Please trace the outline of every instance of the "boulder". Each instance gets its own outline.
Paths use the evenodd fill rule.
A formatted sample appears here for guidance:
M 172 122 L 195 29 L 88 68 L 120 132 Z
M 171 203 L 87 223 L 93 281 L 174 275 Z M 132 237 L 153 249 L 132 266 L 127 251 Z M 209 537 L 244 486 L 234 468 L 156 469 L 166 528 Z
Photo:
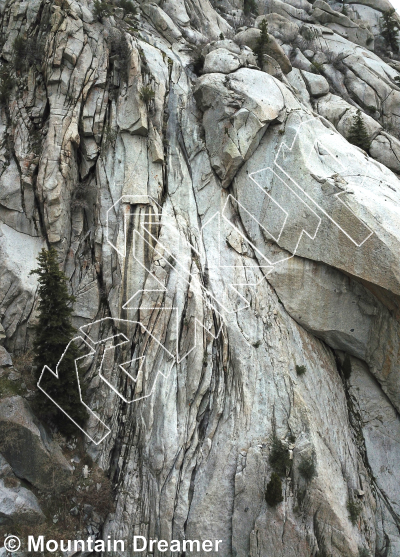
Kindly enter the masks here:
M 59 446 L 49 437 L 25 400 L 17 395 L 0 401 L 0 450 L 12 468 L 15 475 L 28 481 L 42 491 L 62 491 L 70 486 L 72 469 L 63 455 Z
M 224 40 L 213 41 L 209 43 L 203 48 L 202 52 L 203 56 L 207 56 L 209 53 L 218 49 L 224 49 L 237 55 L 240 55 L 241 49 L 239 45 L 232 40 L 228 39 L 222 39 Z
M 381 125 L 369 115 L 362 113 L 362 118 L 368 132 L 371 143 L 369 152 L 372 157 L 395 172 L 400 172 L 400 141 L 384 131 Z M 357 109 L 341 98 L 335 95 L 329 94 L 319 100 L 316 106 L 318 113 L 328 119 L 344 137 L 348 138 L 350 129 L 357 111 Z
M 327 266 L 316 262 L 294 257 L 281 265 L 277 265 L 267 278 L 276 291 L 285 308 L 296 321 L 315 335 L 322 339 L 331 347 L 351 354 L 365 360 L 367 353 L 374 322 L 378 313 L 377 303 L 372 296 L 360 285 L 344 275 Z
M 352 126 L 354 122 L 354 119 L 357 113 L 357 109 L 351 106 L 344 114 L 336 126 L 338 130 L 344 137 L 348 138 Z M 378 134 L 382 130 L 382 126 L 375 120 L 370 116 L 364 113 L 361 113 L 361 116 L 366 128 L 368 133 L 369 141 L 372 141 Z
M 146 3 L 141 5 L 141 9 L 151 20 L 155 27 L 168 41 L 172 43 L 178 41 L 182 38 L 182 34 L 169 15 L 162 9 L 157 5 L 153 3 Z
M 400 91 L 398 86 L 393 82 L 394 78 L 398 75 L 396 70 L 381 60 L 369 53 L 368 56 L 357 53 L 345 57 L 343 61 L 346 87 L 354 100 L 368 111 L 379 111 L 381 115 L 380 119 L 386 129 L 397 129 L 400 124 L 400 116 L 398 111 L 398 107 L 400 102 Z
M 231 73 L 235 71 L 241 66 L 241 62 L 239 57 L 226 49 L 221 48 L 212 51 L 206 55 L 203 69 L 203 73 L 222 73 L 227 74 Z
M 20 487 L 13 489 L 5 487 L 2 481 L 0 483 L 0 526 L 4 526 L 13 525 L 18 526 L 39 524 L 45 522 L 45 517 L 34 494 L 26 488 Z
M 190 22 L 195 18 L 196 23 L 195 27 L 205 36 L 209 39 L 217 39 L 222 32 L 226 36 L 231 28 L 224 18 L 219 15 L 214 9 L 211 2 L 205 2 L 196 0 L 195 4 L 189 4 L 184 0 L 165 0 L 161 1 L 157 0 L 156 4 L 161 4 L 163 9 L 182 30 L 190 29 Z M 142 7 L 144 2 L 140 2 Z
M 292 63 L 293 67 L 297 68 L 297 69 L 306 71 L 311 72 L 312 68 L 312 64 L 300 50 L 301 49 L 297 48 L 294 51 L 292 59 Z
M 385 347 L 393 344 L 400 331 L 399 324 L 390 314 L 387 308 L 362 285 L 332 268 L 317 262 L 295 257 L 275 267 L 268 277 L 288 313 L 303 327 L 322 340 L 330 347 L 347 353 L 366 362 L 369 368 L 394 406 L 400 410 L 400 380 L 396 371 L 397 365 L 397 354 L 388 352 Z M 381 334 L 382 323 L 385 323 L 385 335 Z
M 257 58 L 253 51 L 253 50 L 246 46 L 243 46 L 241 49 L 240 59 L 243 66 L 250 66 L 257 67 Z
M 312 60 L 314 58 L 315 54 L 314 50 L 306 49 L 303 53 L 305 57 L 309 60 Z
M 266 19 L 268 23 L 268 30 L 271 35 L 280 40 L 284 43 L 291 44 L 295 40 L 299 33 L 299 26 L 285 17 L 277 13 L 270 13 L 270 14 L 258 16 L 255 23 L 255 27 L 259 28 L 262 21 Z
M 234 40 L 238 45 L 245 45 L 249 47 L 253 50 L 256 48 L 258 40 L 261 35 L 261 31 L 257 28 L 249 28 L 239 32 L 235 35 Z
M 282 79 L 283 78 L 283 74 L 282 70 L 280 66 L 276 60 L 270 56 L 266 55 L 263 56 L 263 61 L 262 70 L 267 73 L 278 79 Z
M 382 132 L 375 137 L 371 144 L 369 152 L 371 156 L 395 172 L 400 174 L 400 141 L 385 132 Z
M 284 51 L 275 38 L 271 35 L 269 35 L 269 40 L 265 48 L 265 53 L 275 59 L 279 64 L 284 74 L 288 74 L 292 68 L 290 61 Z M 261 35 L 260 29 L 250 28 L 237 34 L 233 39 L 240 45 L 245 45 L 249 47 L 253 50 L 256 48 L 258 40 Z
M 326 54 L 320 51 L 319 51 L 315 53 L 315 54 L 312 58 L 313 63 L 321 65 L 325 65 L 328 61 Z
M 366 22 L 360 22 L 358 24 L 342 13 L 335 11 L 323 0 L 317 0 L 313 5 L 313 15 L 316 20 L 322 24 L 326 25 L 331 29 L 340 35 L 348 39 L 354 43 L 367 48 L 373 49 L 374 37 Z
M 247 233 L 254 246 L 271 262 L 287 258 L 287 252 L 326 263 L 400 295 L 399 259 L 400 231 L 393 223 L 399 220 L 400 192 L 398 179 L 390 170 L 370 159 L 359 149 L 351 145 L 339 134 L 328 128 L 297 105 L 299 110 L 293 110 L 286 119 L 284 133 L 274 127 L 269 129 L 256 152 L 240 171 L 234 183 L 236 198 L 241 205 L 240 212 L 245 224 Z M 267 187 L 270 195 L 284 211 L 286 224 L 282 223 L 282 209 L 263 209 L 262 192 Z M 265 235 L 255 223 L 261 223 L 278 242 L 280 249 L 275 251 L 265 240 Z M 296 184 L 296 191 L 306 205 L 301 204 L 303 211 L 299 210 L 299 200 L 284 185 L 289 183 Z M 391 202 L 385 201 L 386 197 L 382 192 L 388 192 Z
M 374 89 L 380 99 L 384 101 L 390 94 L 394 90 L 398 89 L 394 84 L 392 80 L 397 74 L 393 69 L 381 62 L 379 63 L 372 58 L 359 55 L 345 56 L 344 63 L 360 80 Z
M 0 367 L 11 367 L 12 365 L 12 360 L 10 355 L 7 351 L 3 346 L 0 346 Z
M 295 94 L 301 101 L 305 106 L 311 109 L 310 95 L 302 75 L 301 69 L 293 68 L 292 72 L 289 73 L 287 77 L 288 81 L 293 88 L 295 88 Z
M 182 0 L 165 0 L 162 4 L 165 12 L 170 16 L 172 20 L 176 22 L 177 25 L 181 26 L 186 27 L 190 25 L 190 17 L 189 17 L 185 6 L 185 2 Z
M 305 10 L 308 14 L 312 12 L 312 3 L 308 2 L 308 0 L 286 0 L 286 3 L 290 6 L 297 9 L 301 10 Z
M 279 87 L 273 78 L 265 73 L 242 67 L 228 78 L 220 74 L 207 74 L 199 79 L 194 92 L 199 108 L 204 112 L 203 121 L 206 137 L 206 145 L 211 157 L 211 164 L 222 181 L 223 187 L 228 187 L 240 166 L 249 158 L 256 148 L 269 123 L 277 119 L 284 105 L 284 101 Z
M 310 13 L 312 10 L 311 4 L 307 2 L 301 3 L 296 2 L 295 6 L 290 2 L 279 0 L 263 0 L 263 8 L 266 13 L 275 13 L 280 15 L 286 18 L 295 23 L 306 22 L 311 22 L 312 20 Z
M 356 28 L 357 24 L 348 17 L 342 13 L 334 10 L 330 7 L 328 3 L 323 0 L 316 0 L 313 4 L 313 14 L 314 18 L 322 24 L 335 23 L 344 27 L 349 28 Z
M 389 10 L 392 9 L 392 5 L 389 0 L 348 0 L 347 4 L 358 4 L 370 7 L 375 9 L 381 12 L 384 12 Z
M 304 79 L 307 86 L 309 92 L 311 96 L 316 98 L 320 97 L 329 93 L 329 85 L 326 79 L 321 75 L 308 72 L 303 70 L 302 75 Z
M 14 475 L 11 467 L 4 457 L 0 454 L 0 479 L 8 478 L 9 477 L 13 478 L 17 481 Z
M 332 94 L 328 94 L 323 97 L 317 101 L 316 106 L 318 113 L 328 120 L 337 128 L 338 124 L 345 113 L 351 108 L 354 108 L 349 103 L 340 97 Z
M 266 47 L 266 54 L 270 56 L 276 60 L 279 64 L 282 70 L 285 75 L 290 73 L 292 69 L 292 66 L 289 59 L 282 48 L 276 40 L 271 34 L 270 39 Z
M 375 38 L 376 39 L 381 40 L 381 29 L 380 24 L 381 22 L 382 12 L 374 8 L 358 3 L 353 6 L 356 12 L 358 17 L 365 22 L 368 22 L 369 27 Z

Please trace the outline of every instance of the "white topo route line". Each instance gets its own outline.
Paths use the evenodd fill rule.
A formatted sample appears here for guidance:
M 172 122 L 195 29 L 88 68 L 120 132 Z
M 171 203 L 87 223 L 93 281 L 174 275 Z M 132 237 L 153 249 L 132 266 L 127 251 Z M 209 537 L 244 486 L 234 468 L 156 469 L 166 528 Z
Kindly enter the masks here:
M 235 313 L 249 307 L 249 303 L 236 287 L 245 286 L 255 286 L 255 284 L 229 284 L 224 300 L 218 298 L 199 281 L 199 273 L 193 273 L 187 259 L 188 251 L 200 259 L 201 253 L 183 237 L 178 228 L 161 222 L 162 208 L 155 200 L 145 195 L 124 195 L 108 209 L 106 219 L 106 241 L 124 260 L 127 256 L 127 242 L 129 222 L 133 217 L 129 206 L 139 204 L 151 207 L 152 212 L 140 213 L 141 220 L 139 228 L 132 228 L 133 238 L 131 253 L 137 268 L 147 273 L 156 284 L 156 288 L 137 290 L 120 308 L 126 312 L 133 311 L 136 317 L 132 319 L 119 319 L 108 317 L 80 327 L 80 334 L 68 344 L 54 371 L 45 365 L 38 381 L 38 388 L 97 446 L 110 434 L 110 428 L 89 407 L 82 398 L 78 367 L 78 361 L 95 355 L 97 348 L 104 346 L 99 369 L 99 378 L 127 404 L 148 398 L 153 394 L 159 377 L 168 378 L 176 365 L 181 363 L 197 346 L 198 326 L 215 339 L 221 334 L 225 315 Z M 221 273 L 226 266 L 221 262 L 221 250 L 225 242 L 221 232 L 222 222 L 252 248 L 257 256 L 255 268 L 264 270 L 263 278 L 278 265 L 295 256 L 303 235 L 316 242 L 323 217 L 328 218 L 358 249 L 372 236 L 373 231 L 354 214 L 341 198 L 346 192 L 341 191 L 334 196 L 359 224 L 359 239 L 355 238 L 320 205 L 295 179 L 291 156 L 295 154 L 302 128 L 315 120 L 300 122 L 291 146 L 282 141 L 274 161 L 274 168 L 267 167 L 249 175 L 249 187 L 253 187 L 256 196 L 261 196 L 266 205 L 264 218 L 261 223 L 246 204 L 246 200 L 240 202 L 231 195 L 228 196 L 221 212 L 215 213 L 201 228 L 200 237 L 204 244 L 206 227 L 214 225 L 219 235 L 219 259 L 215 262 Z M 179 355 L 179 307 L 142 307 L 140 303 L 143 298 L 166 293 L 168 289 L 155 274 L 153 264 L 155 259 L 176 276 L 206 307 L 211 309 L 220 324 L 218 330 L 213 331 L 194 315 L 194 345 L 183 355 Z M 150 350 L 162 351 L 165 368 L 159 369 L 152 383 L 139 393 L 129 397 L 111 381 L 116 350 L 130 344 L 131 340 L 122 332 L 96 341 L 89 335 L 93 326 L 97 327 L 102 324 L 137 329 L 150 340 L 145 343 L 144 352 L 118 365 L 118 369 L 132 386 L 131 392 L 135 392 L 135 386 L 143 382 Z M 89 414 L 88 427 L 83 427 L 77 423 L 42 386 L 42 380 L 45 374 L 56 382 L 59 378 L 60 366 L 71 344 L 76 342 L 87 348 L 87 353 L 75 360 L 75 377 L 81 403 L 85 406 Z M 295 221 L 293 228 L 296 238 L 290 237 L 292 247 L 288 256 L 274 258 L 263 253 L 229 218 L 229 211 L 235 204 L 249 221 L 278 245 L 285 234 L 292 234 L 291 215 Z M 166 311 L 174 323 L 175 341 L 168 341 L 168 346 L 150 330 L 148 324 L 139 318 L 142 311 Z M 152 226 L 170 228 L 176 234 L 186 251 L 184 256 L 174 254 L 170 246 L 163 245 L 152 230 Z M 116 244 L 111 238 L 112 222 L 117 227 L 120 204 L 125 205 L 123 209 L 123 243 L 119 237 Z M 153 255 L 147 267 L 143 260 L 143 256 L 134 249 L 135 241 Z M 297 216 L 303 210 L 309 217 L 307 222 L 308 230 L 295 225 L 299 222 Z M 324 145 L 323 150 L 330 156 L 338 168 L 338 176 L 345 168 Z M 311 144 L 308 162 L 321 144 L 317 137 Z M 239 308 L 232 308 L 232 294 L 236 294 L 245 304 Z M 279 200 L 267 191 L 271 183 L 278 189 Z M 293 216 L 284 205 L 287 200 L 298 209 Z M 128 371 L 132 363 L 137 369 L 136 377 Z M 106 362 L 111 361 L 111 368 Z

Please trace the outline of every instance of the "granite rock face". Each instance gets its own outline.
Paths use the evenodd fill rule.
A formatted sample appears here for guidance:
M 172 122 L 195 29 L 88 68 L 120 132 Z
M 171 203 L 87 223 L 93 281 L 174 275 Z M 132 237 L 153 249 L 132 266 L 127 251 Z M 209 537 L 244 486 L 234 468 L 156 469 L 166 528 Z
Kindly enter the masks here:
M 88 453 L 108 472 L 115 487 L 116 506 L 97 534 L 130 541 L 133 535 L 162 539 L 219 539 L 221 557 L 307 557 L 311 555 L 358 556 L 363 549 L 373 556 L 400 557 L 400 492 L 397 466 L 400 437 L 400 251 L 399 110 L 398 61 L 374 47 L 379 41 L 376 24 L 389 2 L 353 1 L 346 16 L 322 0 L 259 0 L 259 18 L 244 14 L 241 0 L 139 2 L 134 16 L 115 3 L 110 14 L 97 17 L 92 0 L 27 1 L 1 1 L 2 87 L 5 95 L 0 121 L 0 260 L 1 330 L 5 362 L 30 348 L 37 311 L 37 285 L 30 273 L 42 246 L 54 245 L 76 300 L 73 319 L 83 343 L 91 348 L 85 361 L 88 405 L 93 411 L 86 427 Z M 50 475 L 59 487 L 69 483 L 70 466 L 22 396 L 0 400 L 0 450 L 16 476 L 45 491 Z M 283 501 L 271 507 L 264 498 L 273 470 L 270 458 L 274 438 L 279 440 L 286 463 L 281 473 Z M 347 142 L 356 111 L 360 110 L 371 144 L 369 153 Z M 258 68 L 255 53 L 263 16 L 268 20 L 270 39 L 264 68 Z M 15 517 L 18 497 L 23 497 L 38 522 L 41 516 L 26 492 L 1 493 Z M 26 59 L 18 58 L 18 35 L 30 46 Z M 351 521 L 348 508 L 358 509 Z
M 0 485 L 0 525 L 19 525 L 30 525 L 44 523 L 45 517 L 39 506 L 38 502 L 32 492 L 22 487 L 15 489 L 10 489 Z
M 0 442 L 0 451 L 10 464 L 15 475 L 26 480 L 42 491 L 54 492 L 61 491 L 68 486 L 72 469 L 62 454 L 60 449 L 47 435 L 42 426 L 32 412 L 27 402 L 19 396 L 1 399 L 0 408 L 0 421 L 1 425 Z

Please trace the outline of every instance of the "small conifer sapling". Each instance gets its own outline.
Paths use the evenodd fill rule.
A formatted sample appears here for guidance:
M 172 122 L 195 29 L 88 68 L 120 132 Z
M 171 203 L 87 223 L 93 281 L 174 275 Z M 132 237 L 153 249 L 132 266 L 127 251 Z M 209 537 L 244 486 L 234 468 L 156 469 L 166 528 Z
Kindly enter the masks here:
M 368 151 L 370 147 L 370 142 L 368 133 L 365 124 L 361 115 L 361 111 L 359 109 L 355 115 L 354 115 L 352 124 L 350 128 L 349 133 L 347 138 L 349 142 L 365 151 Z
M 260 29 L 261 33 L 257 41 L 256 48 L 255 46 L 254 52 L 257 57 L 259 67 L 262 69 L 263 65 L 263 58 L 266 53 L 266 49 L 269 41 L 268 26 L 269 25 L 265 17 L 260 24 Z

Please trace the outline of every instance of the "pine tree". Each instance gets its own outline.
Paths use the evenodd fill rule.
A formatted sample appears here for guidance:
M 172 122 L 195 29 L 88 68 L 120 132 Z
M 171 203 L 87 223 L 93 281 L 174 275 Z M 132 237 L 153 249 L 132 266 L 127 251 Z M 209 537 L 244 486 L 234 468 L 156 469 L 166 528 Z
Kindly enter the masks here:
M 266 51 L 266 47 L 269 41 L 268 26 L 268 21 L 264 18 L 260 25 L 261 34 L 257 41 L 256 48 L 255 46 L 254 52 L 256 55 L 258 60 L 258 64 L 262 70 L 263 64 L 263 58 Z
M 399 53 L 399 45 L 398 40 L 399 24 L 394 16 L 395 12 L 395 9 L 391 9 L 384 12 L 381 18 L 381 33 L 385 40 L 388 47 L 395 53 Z
M 244 0 L 244 8 L 243 10 L 245 15 L 247 16 L 251 14 L 251 13 L 256 14 L 258 13 L 257 6 L 255 0 Z
M 39 312 L 38 321 L 35 327 L 34 354 L 34 364 L 39 378 L 45 365 L 55 372 L 58 364 L 69 342 L 74 338 L 76 331 L 72 325 L 71 320 L 75 298 L 68 293 L 66 275 L 60 270 L 55 249 L 51 247 L 48 251 L 43 248 L 38 257 L 38 268 L 30 272 L 38 276 L 40 302 L 38 308 Z M 76 345 L 72 342 L 58 369 L 59 379 L 57 380 L 48 373 L 43 376 L 41 386 L 73 420 L 82 426 L 87 416 L 86 408 L 81 402 L 76 378 L 75 359 L 82 355 Z M 57 407 L 45 394 L 39 390 L 36 401 L 36 406 L 41 415 L 45 420 L 57 426 L 59 430 L 68 435 L 77 432 L 77 428 Z M 80 381 L 82 396 L 84 390 Z
M 347 138 L 349 142 L 358 147 L 366 151 L 368 151 L 370 147 L 370 143 L 368 133 L 364 122 L 361 115 L 361 111 L 359 109 L 356 114 L 353 118 L 353 121 Z

